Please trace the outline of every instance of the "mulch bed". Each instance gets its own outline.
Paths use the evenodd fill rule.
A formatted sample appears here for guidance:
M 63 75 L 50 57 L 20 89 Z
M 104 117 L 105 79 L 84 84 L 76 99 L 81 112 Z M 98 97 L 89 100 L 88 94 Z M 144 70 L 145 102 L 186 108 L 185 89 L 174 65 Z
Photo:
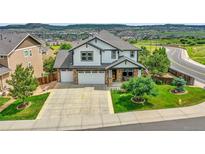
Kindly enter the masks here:
M 31 102 L 25 102 L 27 103 L 22 103 L 16 107 L 17 110 L 21 110 L 27 108 L 31 105 Z

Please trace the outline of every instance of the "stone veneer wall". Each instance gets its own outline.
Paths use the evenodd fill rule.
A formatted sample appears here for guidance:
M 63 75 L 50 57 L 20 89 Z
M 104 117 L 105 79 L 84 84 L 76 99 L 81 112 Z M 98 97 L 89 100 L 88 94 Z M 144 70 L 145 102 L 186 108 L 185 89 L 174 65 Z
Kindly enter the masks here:
M 116 72 L 116 81 L 121 82 L 122 81 L 123 69 L 117 69 Z
M 112 84 L 112 78 L 113 77 L 109 78 L 109 70 L 106 70 L 105 73 L 105 83 L 107 86 L 111 86 Z
M 138 77 L 138 69 L 135 68 L 133 71 L 133 75 L 134 77 Z
M 75 84 L 78 84 L 78 74 L 77 69 L 73 69 L 72 72 L 73 70 L 73 79 Z
M 60 69 L 57 69 L 57 81 L 60 82 L 61 78 L 60 73 Z

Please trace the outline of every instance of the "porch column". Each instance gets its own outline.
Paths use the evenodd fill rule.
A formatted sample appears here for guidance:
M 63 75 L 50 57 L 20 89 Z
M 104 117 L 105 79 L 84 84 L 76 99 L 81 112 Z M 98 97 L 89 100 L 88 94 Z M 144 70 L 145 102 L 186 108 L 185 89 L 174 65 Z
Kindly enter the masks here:
M 120 82 L 122 81 L 123 69 L 117 69 L 116 72 L 116 79 L 119 83 Z
M 112 84 L 112 79 L 113 81 L 112 76 L 112 70 L 108 70 L 106 71 L 105 72 L 105 81 L 107 85 L 107 86 L 111 86 Z
M 141 69 L 138 69 L 138 77 L 141 77 Z
M 133 71 L 133 75 L 134 77 L 138 77 L 138 69 L 135 68 Z

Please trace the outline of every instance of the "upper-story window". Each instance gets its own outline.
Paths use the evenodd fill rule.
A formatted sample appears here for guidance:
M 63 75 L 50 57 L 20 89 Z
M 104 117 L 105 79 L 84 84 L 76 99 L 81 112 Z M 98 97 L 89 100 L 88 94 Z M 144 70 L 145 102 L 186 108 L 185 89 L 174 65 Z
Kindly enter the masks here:
M 25 57 L 31 57 L 32 55 L 32 51 L 30 50 L 24 50 L 23 53 Z
M 116 59 L 116 56 L 117 52 L 115 51 L 111 51 L 111 57 L 112 59 Z
M 93 51 L 81 51 L 81 61 L 93 61 Z
M 130 57 L 133 58 L 134 58 L 135 54 L 135 52 L 134 51 L 130 51 Z

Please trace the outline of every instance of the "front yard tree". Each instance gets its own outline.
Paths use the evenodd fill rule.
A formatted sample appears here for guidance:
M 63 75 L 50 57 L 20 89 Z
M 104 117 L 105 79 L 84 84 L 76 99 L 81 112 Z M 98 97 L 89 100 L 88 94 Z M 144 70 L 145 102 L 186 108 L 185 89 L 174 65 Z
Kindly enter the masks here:
M 150 73 L 154 76 L 161 76 L 166 73 L 167 73 L 170 66 L 170 62 L 168 58 L 166 53 L 166 49 L 164 48 L 158 48 L 160 49 L 156 49 L 151 56 L 150 55 L 147 61 L 146 60 L 146 65 L 145 65 L 148 69 Z
M 132 78 L 128 81 L 124 83 L 126 85 L 121 87 L 124 87 L 126 91 L 132 93 L 132 95 L 135 96 L 131 99 L 134 100 L 136 102 L 144 102 L 145 99 L 144 98 L 145 95 L 151 95 L 155 96 L 156 94 L 155 88 L 155 84 L 151 78 L 147 77 L 140 77 L 136 78 Z
M 146 66 L 147 62 L 148 59 L 151 54 L 149 50 L 147 50 L 147 48 L 143 46 L 142 46 L 140 51 L 139 52 L 139 62 L 145 66 Z
M 7 83 L 12 87 L 9 90 L 12 97 L 19 99 L 24 105 L 26 98 L 32 95 L 34 90 L 36 90 L 36 89 L 38 85 L 37 79 L 33 76 L 34 70 L 33 72 L 33 68 L 29 67 L 24 68 L 22 65 L 17 65 L 15 72 L 12 74 L 11 75 L 11 80 L 7 80 Z
M 60 49 L 63 50 L 68 50 L 72 48 L 71 44 L 67 43 L 64 43 L 60 45 Z

